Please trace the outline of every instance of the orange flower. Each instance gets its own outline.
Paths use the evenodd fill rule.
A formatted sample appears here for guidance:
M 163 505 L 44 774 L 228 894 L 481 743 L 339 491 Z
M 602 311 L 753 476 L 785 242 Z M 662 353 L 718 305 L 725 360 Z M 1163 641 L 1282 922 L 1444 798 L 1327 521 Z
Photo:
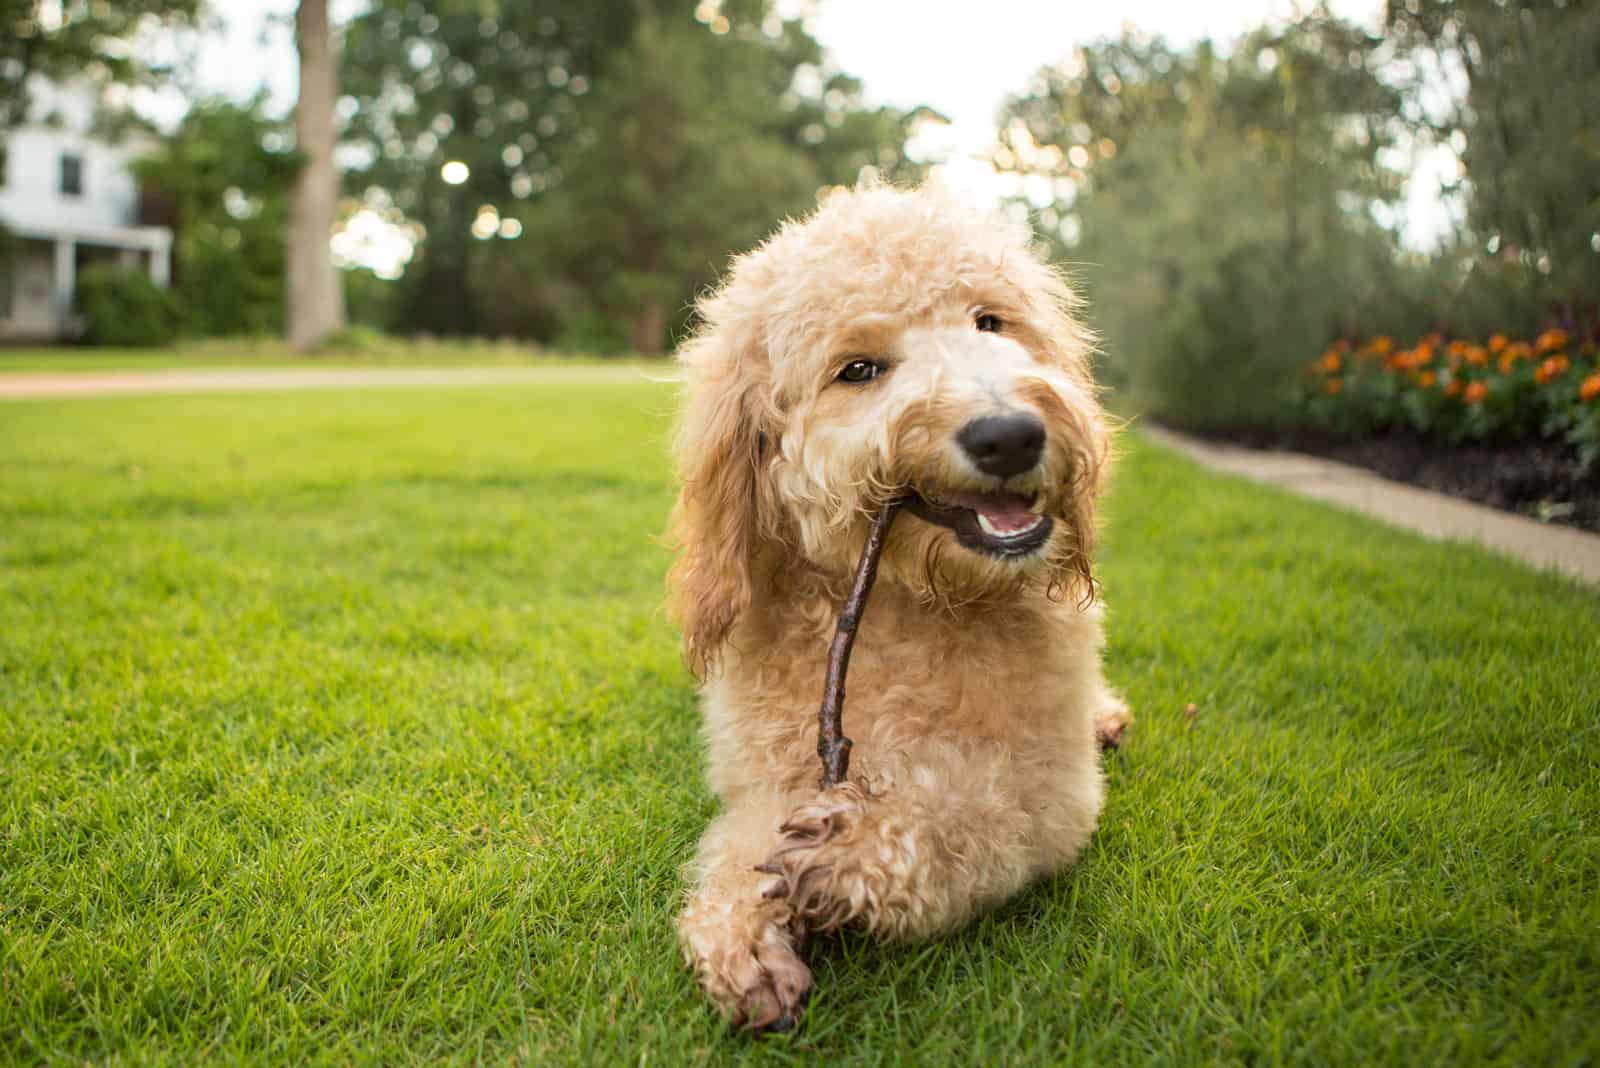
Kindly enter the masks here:
M 1437 380 L 1437 375 L 1432 371 L 1425 371 L 1418 377 L 1419 385 L 1423 388 L 1429 388 L 1433 386 Z
M 1434 355 L 1435 343 L 1425 338 L 1417 346 L 1413 352 L 1413 367 L 1419 367 L 1428 365 L 1433 361 Z M 1430 335 L 1431 338 L 1437 335 Z
M 1342 389 L 1344 384 L 1342 379 L 1337 377 L 1330 377 L 1326 382 L 1325 386 L 1327 394 L 1331 396 L 1339 394 Z
M 1469 343 L 1461 339 L 1451 340 L 1447 347 L 1447 350 L 1450 356 L 1458 359 L 1465 356 L 1469 348 Z
M 1419 345 L 1428 347 L 1430 349 L 1438 347 L 1443 341 L 1442 335 L 1436 331 L 1423 336 L 1420 340 Z
M 1499 333 L 1495 333 L 1491 337 L 1488 343 L 1488 349 L 1490 353 L 1498 355 L 1506 348 L 1508 341 L 1506 335 Z
M 1517 361 L 1532 358 L 1532 348 L 1527 342 L 1517 341 L 1506 346 L 1500 356 L 1499 367 L 1502 373 L 1509 374 Z
M 1342 361 L 1340 353 L 1331 349 L 1324 354 L 1317 366 L 1325 374 L 1335 374 L 1341 369 Z
M 1462 391 L 1462 382 L 1458 379 L 1453 379 L 1446 386 L 1443 391 L 1445 396 L 1450 397 L 1456 397 L 1460 395 Z
M 1391 338 L 1385 335 L 1380 335 L 1372 340 L 1369 347 L 1373 353 L 1381 357 L 1389 355 L 1393 349 L 1393 342 Z
M 1584 378 L 1579 390 L 1579 396 L 1582 402 L 1592 402 L 1600 397 L 1600 370 Z
M 1466 361 L 1470 364 L 1481 366 L 1486 365 L 1488 361 L 1489 353 L 1483 346 L 1473 345 L 1468 348 L 1465 355 Z
M 1536 351 L 1541 354 L 1562 349 L 1568 344 L 1568 337 L 1567 332 L 1558 328 L 1545 331 L 1536 339 Z
M 1539 384 L 1545 384 L 1564 374 L 1570 366 L 1568 359 L 1565 355 L 1558 354 L 1550 357 L 1543 361 L 1535 373 L 1535 381 Z
M 1482 382 L 1473 382 L 1466 387 L 1463 397 L 1464 401 L 1469 404 L 1477 404 L 1483 401 L 1489 392 L 1486 384 Z

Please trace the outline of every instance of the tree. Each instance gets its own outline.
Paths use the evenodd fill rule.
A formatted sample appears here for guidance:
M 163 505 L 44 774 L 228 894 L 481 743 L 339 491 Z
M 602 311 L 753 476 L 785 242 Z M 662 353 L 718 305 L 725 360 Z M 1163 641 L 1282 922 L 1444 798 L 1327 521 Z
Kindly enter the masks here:
M 331 258 L 329 244 L 335 220 L 339 183 L 334 154 L 337 141 L 334 110 L 337 93 L 337 74 L 333 39 L 325 0 L 300 0 L 296 16 L 296 41 L 300 62 L 300 83 L 294 118 L 297 146 L 301 162 L 290 196 L 287 256 L 286 329 L 290 345 L 303 351 L 314 349 L 344 325 L 345 315 L 340 279 Z
M 553 0 L 535 5 L 461 0 L 439 0 L 424 6 L 404 0 L 376 0 L 346 27 L 342 79 L 353 112 L 345 143 L 366 153 L 367 163 L 350 177 L 359 189 L 376 186 L 391 192 L 395 206 L 428 234 L 401 286 L 428 299 L 405 300 L 398 327 L 448 334 L 476 333 L 485 327 L 469 291 L 470 252 L 481 259 L 486 250 L 472 248 L 468 232 L 476 208 L 487 203 L 510 216 L 561 181 L 563 160 L 579 136 L 578 105 L 591 92 L 609 56 L 629 41 L 636 17 L 635 0 Z M 446 183 L 441 169 L 447 161 L 466 165 L 464 182 Z
M 1289 410 L 1284 397 L 1305 354 L 1348 325 L 1363 302 L 1380 293 L 1396 271 L 1397 240 L 1376 218 L 1399 195 L 1401 178 L 1384 164 L 1399 100 L 1380 78 L 1381 42 L 1350 25 L 1320 14 L 1249 35 L 1226 57 L 1204 42 L 1184 50 L 1132 34 L 1084 48 L 1067 65 L 1041 73 L 1028 93 L 1007 105 L 1003 163 L 1058 194 L 1039 216 L 1069 257 L 1083 261 L 1095 322 L 1105 340 L 1110 376 L 1147 410 L 1179 422 L 1215 424 L 1274 421 Z
M 616 212 L 588 186 L 658 198 L 659 213 L 633 212 L 648 235 L 676 232 L 700 190 L 688 187 L 700 168 L 716 183 L 732 159 L 778 171 L 745 174 L 745 189 L 727 190 L 736 218 L 711 225 L 732 242 L 751 241 L 785 213 L 806 208 L 819 185 L 855 182 L 867 165 L 896 178 L 913 175 L 903 147 L 915 115 L 864 106 L 857 81 L 826 67 L 821 48 L 797 20 L 783 20 L 762 0 L 703 3 L 690 13 L 641 0 L 561 0 L 536 6 L 449 0 L 424 6 L 393 0 L 379 0 L 348 28 L 345 53 L 346 84 L 355 106 L 348 141 L 365 149 L 371 162 L 351 180 L 392 190 L 396 205 L 428 232 L 402 285 L 430 299 L 406 301 L 407 327 L 445 333 L 512 330 L 581 335 L 585 345 L 618 342 L 635 333 L 657 349 L 698 285 L 709 279 L 733 245 L 711 248 L 697 237 L 684 247 L 696 266 L 654 267 L 618 235 Z M 468 228 L 487 217 L 527 228 L 518 240 L 470 240 Z M 466 182 L 449 186 L 440 171 L 451 160 L 467 165 Z M 626 285 L 594 266 L 601 262 L 629 265 Z M 673 115 L 655 136 L 635 115 Z M 759 223 L 740 213 L 757 196 L 768 196 Z M 669 51 L 682 68 L 664 71 L 658 63 Z M 713 140 L 724 142 L 728 156 L 718 159 Z M 622 152 L 621 139 L 639 151 Z
M 1413 64 L 1412 95 L 1429 91 L 1436 71 L 1457 72 L 1465 83 L 1465 94 L 1442 114 L 1414 116 L 1419 126 L 1460 146 L 1466 181 L 1467 223 L 1473 246 L 1492 250 L 1494 268 L 1515 272 L 1529 304 L 1541 307 L 1546 300 L 1600 297 L 1600 252 L 1594 235 L 1600 232 L 1600 136 L 1596 136 L 1596 101 L 1600 99 L 1600 7 L 1582 0 L 1551 0 L 1510 4 L 1493 0 L 1412 0 L 1388 5 L 1388 25 L 1398 44 L 1430 56 L 1433 62 Z
M 173 287 L 180 307 L 183 332 L 196 335 L 279 334 L 284 325 L 286 194 L 299 165 L 293 152 L 271 146 L 289 142 L 285 123 L 264 116 L 265 99 L 260 95 L 247 103 L 197 100 L 157 150 L 133 165 L 140 184 L 170 210 L 176 234 Z
M 701 27 L 651 19 L 640 25 L 636 38 L 597 93 L 588 118 L 602 134 L 570 157 L 565 181 L 543 204 L 531 232 L 543 253 L 554 258 L 567 278 L 577 282 L 595 308 L 625 326 L 626 341 L 636 352 L 661 352 L 671 317 L 714 272 L 729 252 L 760 240 L 775 218 L 810 204 L 821 179 L 815 165 L 793 147 L 763 132 L 743 113 L 752 98 L 736 78 L 720 82 L 707 54 L 711 36 Z
M 35 74 L 51 78 L 84 77 L 103 83 L 133 84 L 163 73 L 151 65 L 129 41 L 157 28 L 193 24 L 201 12 L 202 0 L 118 0 L 114 3 L 66 0 L 47 9 L 42 0 L 0 0 L 0 132 L 27 119 L 28 83 Z

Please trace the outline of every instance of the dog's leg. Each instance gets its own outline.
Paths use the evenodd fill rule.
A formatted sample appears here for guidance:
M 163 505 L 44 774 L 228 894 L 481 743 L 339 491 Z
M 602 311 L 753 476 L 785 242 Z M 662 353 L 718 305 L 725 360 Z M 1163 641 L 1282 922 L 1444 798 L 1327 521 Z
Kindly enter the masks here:
M 783 1030 L 793 1025 L 812 983 L 811 973 L 798 954 L 798 930 L 792 910 L 783 896 L 762 894 L 774 881 L 755 869 L 777 841 L 776 828 L 795 801 L 792 797 L 773 794 L 744 798 L 717 819 L 702 838 L 696 863 L 695 885 L 677 924 L 683 954 L 712 1000 L 731 1022 L 755 1030 Z
M 930 741 L 904 749 L 897 758 L 855 780 L 822 792 L 791 811 L 782 826 L 783 839 L 761 867 L 782 880 L 778 888 L 804 929 L 823 932 L 852 924 L 889 938 L 912 940 L 960 926 L 977 911 L 1010 897 L 1034 878 L 1074 861 L 1095 826 L 1104 787 L 1091 748 L 1074 767 L 1035 765 L 996 746 L 978 747 Z

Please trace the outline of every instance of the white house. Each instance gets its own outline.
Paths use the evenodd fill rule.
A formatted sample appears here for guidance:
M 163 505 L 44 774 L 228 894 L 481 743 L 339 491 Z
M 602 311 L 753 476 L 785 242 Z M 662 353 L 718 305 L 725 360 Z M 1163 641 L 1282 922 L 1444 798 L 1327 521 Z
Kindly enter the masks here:
M 13 237 L 12 256 L 0 260 L 0 340 L 42 340 L 70 338 L 77 330 L 73 309 L 76 276 L 83 267 L 112 261 L 144 269 L 161 285 L 169 283 L 173 232 L 166 226 L 142 225 L 140 190 L 127 165 L 150 148 L 148 141 L 132 135 L 117 143 L 92 134 L 98 96 L 88 84 L 56 85 L 36 78 L 30 85 L 31 105 L 27 123 L 0 136 L 0 223 Z

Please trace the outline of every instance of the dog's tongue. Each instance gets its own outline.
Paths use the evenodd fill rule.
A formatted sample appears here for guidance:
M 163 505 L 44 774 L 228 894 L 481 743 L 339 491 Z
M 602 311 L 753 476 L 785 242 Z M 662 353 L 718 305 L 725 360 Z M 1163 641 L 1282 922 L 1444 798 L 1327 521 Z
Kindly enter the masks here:
M 1029 510 L 1029 502 L 1024 498 L 1009 494 L 973 494 L 965 497 L 961 503 L 981 515 L 997 534 L 1004 535 L 1030 529 L 1039 521 L 1039 517 Z
M 1032 526 L 1039 520 L 1021 501 L 997 500 L 991 503 L 987 502 L 974 509 L 986 518 L 990 526 L 1000 534 L 1024 531 Z

